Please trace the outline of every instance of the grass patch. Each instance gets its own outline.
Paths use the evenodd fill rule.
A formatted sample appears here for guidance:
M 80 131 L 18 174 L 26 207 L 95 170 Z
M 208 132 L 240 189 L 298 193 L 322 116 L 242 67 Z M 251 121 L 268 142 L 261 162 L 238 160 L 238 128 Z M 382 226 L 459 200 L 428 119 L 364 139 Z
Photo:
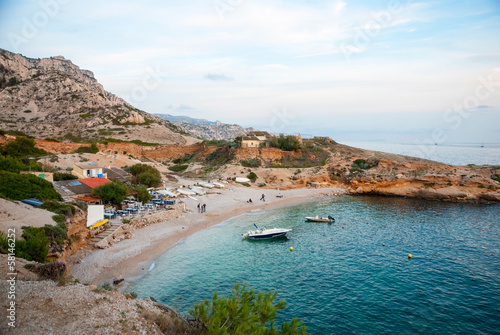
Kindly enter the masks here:
M 187 169 L 188 167 L 188 165 L 173 165 L 175 166 L 168 167 L 168 169 L 174 172 L 181 172 Z

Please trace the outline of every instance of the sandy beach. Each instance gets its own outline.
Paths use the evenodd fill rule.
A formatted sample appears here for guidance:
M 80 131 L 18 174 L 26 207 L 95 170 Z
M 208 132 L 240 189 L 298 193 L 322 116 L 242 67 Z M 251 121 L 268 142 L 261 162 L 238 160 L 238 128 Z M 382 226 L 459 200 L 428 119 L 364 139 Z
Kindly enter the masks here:
M 207 228 L 243 214 L 291 206 L 324 197 L 344 194 L 344 190 L 340 188 L 312 188 L 285 190 L 256 189 L 238 185 L 230 184 L 223 190 L 211 190 L 209 194 L 196 197 L 198 201 L 188 198 L 178 199 L 178 204 L 184 211 L 183 215 L 179 218 L 150 225 L 136 230 L 133 238 L 124 240 L 106 249 L 83 249 L 68 259 L 72 275 L 83 283 L 102 284 L 117 278 L 124 278 L 126 283 L 119 288 L 123 291 L 134 281 L 146 274 L 153 262 L 167 250 L 186 237 L 203 229 Z M 206 204 L 206 213 L 198 213 L 197 203 Z M 259 200 L 263 193 L 266 201 Z M 252 199 L 253 203 L 248 203 L 248 199 Z

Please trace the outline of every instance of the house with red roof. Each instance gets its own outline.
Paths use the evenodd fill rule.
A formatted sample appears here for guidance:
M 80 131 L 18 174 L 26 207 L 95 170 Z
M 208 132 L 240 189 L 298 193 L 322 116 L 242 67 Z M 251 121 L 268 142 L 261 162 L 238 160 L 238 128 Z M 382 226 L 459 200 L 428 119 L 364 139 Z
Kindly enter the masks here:
M 95 187 L 101 186 L 108 183 L 111 183 L 112 181 L 104 177 L 96 177 L 92 178 L 78 179 L 82 184 L 86 185 L 92 189 L 97 188 Z

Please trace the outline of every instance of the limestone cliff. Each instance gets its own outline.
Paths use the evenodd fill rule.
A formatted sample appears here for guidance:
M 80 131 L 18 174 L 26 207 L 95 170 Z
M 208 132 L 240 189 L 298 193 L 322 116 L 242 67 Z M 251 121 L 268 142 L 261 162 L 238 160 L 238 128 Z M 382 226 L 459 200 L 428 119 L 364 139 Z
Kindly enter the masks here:
M 91 71 L 81 69 L 70 61 L 61 56 L 41 59 L 32 59 L 0 49 L 0 129 L 21 131 L 37 138 L 51 137 L 66 140 L 97 140 L 110 137 L 120 139 L 169 144 L 186 144 L 186 138 L 181 133 L 182 129 L 163 119 L 135 108 L 122 99 L 107 91 L 103 87 L 96 79 Z

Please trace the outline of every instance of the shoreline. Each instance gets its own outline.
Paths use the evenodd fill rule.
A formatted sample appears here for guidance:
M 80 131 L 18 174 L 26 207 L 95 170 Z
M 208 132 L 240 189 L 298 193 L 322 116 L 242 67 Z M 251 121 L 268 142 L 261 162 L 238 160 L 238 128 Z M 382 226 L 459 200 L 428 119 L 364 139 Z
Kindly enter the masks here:
M 178 204 L 184 203 L 187 211 L 182 216 L 178 218 L 149 225 L 135 230 L 133 238 L 124 240 L 106 249 L 83 249 L 68 259 L 72 275 L 83 283 L 101 285 L 114 279 L 124 279 L 124 283 L 117 287 L 120 291 L 125 291 L 130 285 L 149 272 L 152 265 L 158 258 L 185 238 L 202 230 L 219 224 L 242 215 L 293 206 L 310 201 L 314 201 L 330 196 L 347 194 L 346 190 L 339 187 L 294 189 L 289 190 L 256 189 L 237 186 L 232 188 L 221 190 L 216 194 L 209 194 L 197 197 L 199 202 L 187 198 L 180 200 Z M 202 214 L 198 213 L 196 204 L 207 203 L 207 212 Z M 266 195 L 266 202 L 258 201 L 262 193 Z M 253 204 L 246 203 L 249 198 L 253 199 Z M 281 194 L 284 198 L 277 198 Z

